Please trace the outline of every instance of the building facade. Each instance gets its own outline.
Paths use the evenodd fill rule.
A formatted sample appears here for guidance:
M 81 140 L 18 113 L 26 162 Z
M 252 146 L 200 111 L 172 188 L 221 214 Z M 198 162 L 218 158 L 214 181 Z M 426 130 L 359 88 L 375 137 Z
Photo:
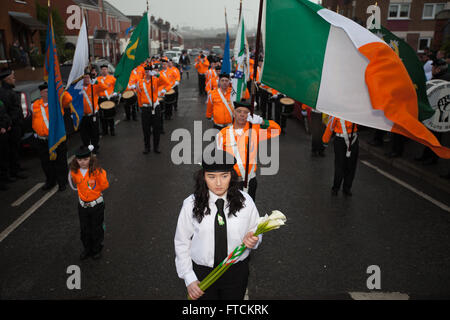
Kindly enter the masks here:
M 381 14 L 381 24 L 396 35 L 404 40 L 414 49 L 420 53 L 427 47 L 435 50 L 439 49 L 443 41 L 441 31 L 439 15 L 444 11 L 450 9 L 450 2 L 445 0 L 381 0 L 377 1 L 369 0 L 322 0 L 322 6 L 361 23 L 365 26 L 368 17 L 367 8 L 371 5 L 377 4 L 380 8 Z M 446 23 L 448 26 L 448 19 Z

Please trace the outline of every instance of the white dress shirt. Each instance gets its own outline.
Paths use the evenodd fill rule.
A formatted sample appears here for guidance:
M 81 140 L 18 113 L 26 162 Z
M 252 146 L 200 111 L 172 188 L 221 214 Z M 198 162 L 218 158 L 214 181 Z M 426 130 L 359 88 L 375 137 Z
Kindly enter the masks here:
M 179 216 L 174 240 L 176 257 L 175 262 L 178 275 L 180 278 L 184 279 L 187 286 L 198 279 L 193 270 L 192 260 L 199 265 L 213 268 L 214 260 L 215 236 L 215 222 L 217 211 L 215 203 L 219 197 L 210 191 L 209 192 L 209 207 L 211 211 L 209 215 L 205 215 L 200 224 L 193 214 L 194 202 L 194 194 L 185 199 Z M 226 194 L 220 198 L 225 200 L 224 210 L 227 228 L 227 248 L 229 254 L 238 246 L 242 244 L 245 236 L 250 231 L 255 232 L 258 225 L 259 217 L 258 211 L 251 197 L 247 193 L 242 192 L 245 198 L 244 207 L 234 215 L 228 216 L 229 210 L 226 198 Z M 240 262 L 249 256 L 249 248 L 239 257 Z M 262 238 L 260 234 L 258 243 L 253 249 L 257 248 L 261 242 Z

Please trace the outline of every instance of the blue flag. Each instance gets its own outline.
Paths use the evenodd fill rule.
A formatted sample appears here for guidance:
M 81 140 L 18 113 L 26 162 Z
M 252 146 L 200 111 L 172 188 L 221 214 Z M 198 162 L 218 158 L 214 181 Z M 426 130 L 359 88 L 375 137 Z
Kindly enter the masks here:
M 230 74 L 231 73 L 231 69 L 230 50 L 230 42 L 229 35 L 228 31 L 227 31 L 223 58 L 221 72 L 222 73 Z
M 61 100 L 64 90 L 63 84 L 60 71 L 53 28 L 51 14 L 49 14 L 46 42 L 46 55 L 44 77 L 47 81 L 48 85 L 48 100 L 49 122 L 49 130 L 48 143 L 50 158 L 51 160 L 55 160 L 57 156 L 55 151 L 59 144 L 66 140 L 66 135 L 64 121 L 61 108 Z

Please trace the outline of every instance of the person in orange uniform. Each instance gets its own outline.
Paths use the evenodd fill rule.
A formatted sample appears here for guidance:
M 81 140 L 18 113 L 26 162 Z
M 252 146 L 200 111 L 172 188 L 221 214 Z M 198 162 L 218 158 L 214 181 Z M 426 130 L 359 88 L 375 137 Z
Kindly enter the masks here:
M 91 144 L 95 146 L 94 153 L 98 153 L 99 145 L 99 139 L 98 98 L 99 94 L 104 91 L 108 89 L 107 85 L 101 82 L 95 81 L 92 85 L 93 76 L 89 70 L 87 70 L 84 75 L 83 82 L 83 89 L 82 89 L 84 108 L 84 114 L 81 121 L 80 126 L 80 133 L 83 144 L 86 147 Z
M 174 110 L 177 111 L 178 106 L 179 88 L 179 84 L 181 80 L 181 75 L 179 70 L 174 64 L 172 60 L 173 59 L 169 59 L 168 64 L 168 69 L 170 73 L 169 76 L 173 84 L 172 89 L 174 89 L 175 93 L 175 97 Z
M 49 126 L 48 95 L 48 87 L 47 83 L 43 83 L 39 87 L 41 98 L 35 101 L 32 106 L 33 113 L 32 118 L 32 127 L 35 132 L 35 146 L 38 152 L 42 168 L 46 178 L 46 182 L 42 189 L 43 190 L 48 190 L 54 187 L 58 183 L 60 192 L 66 190 L 66 179 L 68 171 L 67 162 L 67 147 L 66 140 L 60 143 L 56 150 L 56 154 L 57 156 L 55 160 L 50 160 L 49 148 L 48 144 Z M 68 92 L 64 92 L 62 99 L 61 113 L 64 114 L 63 108 L 68 108 L 72 98 Z
M 357 132 L 357 125 L 353 123 L 334 117 L 330 117 L 324 134 L 322 140 L 326 145 L 329 142 L 334 131 L 336 136 L 334 140 L 335 164 L 334 182 L 332 188 L 332 195 L 337 195 L 343 181 L 343 193 L 347 196 L 352 196 L 351 188 L 355 174 L 357 164 L 359 149 L 359 144 Z
M 196 63 L 195 66 L 196 70 L 197 68 L 198 76 L 199 94 L 202 95 L 206 95 L 205 87 L 206 73 L 210 64 L 210 63 L 206 57 L 202 54 L 201 53 L 200 58 Z
M 84 248 L 79 259 L 84 260 L 91 256 L 96 260 L 100 258 L 103 247 L 104 233 L 104 212 L 105 206 L 103 196 L 103 191 L 109 187 L 106 171 L 99 166 L 97 158 L 91 154 L 93 147 L 92 145 L 87 148 L 82 147 L 76 151 L 76 157 L 72 161 L 70 165 L 70 170 L 69 183 L 75 191 L 77 189 L 79 200 L 78 211 L 81 233 L 81 240 Z
M 207 105 L 206 118 L 211 119 L 212 117 L 214 124 L 214 128 L 220 130 L 229 125 L 233 122 L 233 113 L 234 109 L 233 104 L 231 101 L 231 95 L 232 89 L 230 79 L 230 75 L 225 73 L 219 74 L 219 88 L 212 91 L 209 96 L 207 101 Z
M 170 94 L 165 94 L 170 92 L 175 84 L 175 80 L 172 75 L 168 67 L 168 60 L 164 59 L 161 59 L 161 69 L 159 75 L 159 90 L 164 90 L 163 94 L 165 97 L 161 103 L 162 105 L 162 114 L 164 114 L 164 119 L 168 120 L 172 120 L 172 114 L 175 96 Z
M 117 102 L 117 95 L 114 91 L 114 87 L 116 82 L 116 78 L 112 75 L 109 74 L 108 65 L 101 65 L 101 76 L 97 77 L 98 81 L 103 83 L 103 84 L 107 85 L 107 89 L 99 93 L 99 104 L 105 101 L 110 100 Z M 102 130 L 102 135 L 108 135 L 108 127 L 111 134 L 111 136 L 115 136 L 115 131 L 114 118 L 106 118 L 102 112 L 101 107 L 99 111 L 101 120 Z
M 158 96 L 162 96 L 166 92 L 165 88 L 161 86 L 161 78 L 157 72 L 152 70 L 152 66 L 145 66 L 145 77 L 137 83 L 138 104 L 142 112 L 142 126 L 144 138 L 144 149 L 143 154 L 148 154 L 150 151 L 150 137 L 153 132 L 153 145 L 155 153 L 161 153 L 159 148 L 161 128 L 161 117 L 162 117 L 160 104 L 158 100 Z
M 235 102 L 234 117 L 233 125 L 226 127 L 219 132 L 216 138 L 217 148 L 225 151 L 233 155 L 236 159 L 235 170 L 238 175 L 241 182 L 241 186 L 252 198 L 255 202 L 257 185 L 256 174 L 257 164 L 256 164 L 258 145 L 260 141 L 267 140 L 280 135 L 281 129 L 279 125 L 275 122 L 270 120 L 265 120 L 261 117 L 255 114 L 251 115 L 251 107 L 249 103 L 241 102 Z M 248 144 L 250 123 L 252 123 L 250 150 L 252 150 L 249 156 L 248 188 L 244 188 L 246 167 L 246 160 Z

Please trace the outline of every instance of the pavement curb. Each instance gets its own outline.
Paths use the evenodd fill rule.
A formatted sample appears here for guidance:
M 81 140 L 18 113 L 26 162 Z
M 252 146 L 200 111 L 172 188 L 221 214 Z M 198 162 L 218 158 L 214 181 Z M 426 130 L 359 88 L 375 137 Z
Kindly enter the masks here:
M 445 180 L 438 175 L 430 172 L 420 167 L 413 164 L 409 161 L 399 158 L 393 158 L 393 159 L 386 157 L 383 153 L 383 151 L 376 147 L 369 145 L 366 141 L 360 140 L 360 146 L 361 148 L 385 163 L 406 173 L 410 174 L 427 182 L 431 184 L 437 188 L 449 194 L 450 194 L 450 183 Z M 440 183 L 435 183 L 438 181 Z

